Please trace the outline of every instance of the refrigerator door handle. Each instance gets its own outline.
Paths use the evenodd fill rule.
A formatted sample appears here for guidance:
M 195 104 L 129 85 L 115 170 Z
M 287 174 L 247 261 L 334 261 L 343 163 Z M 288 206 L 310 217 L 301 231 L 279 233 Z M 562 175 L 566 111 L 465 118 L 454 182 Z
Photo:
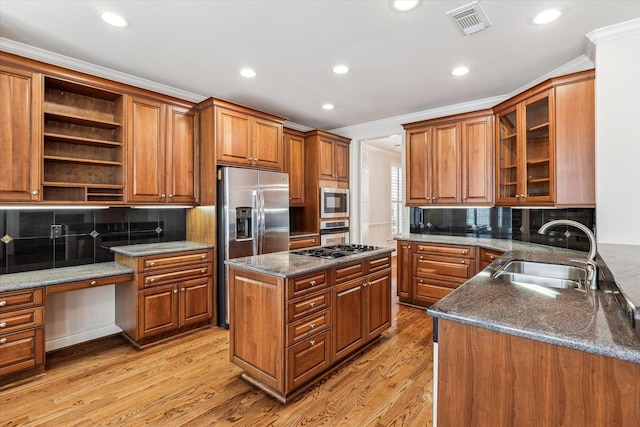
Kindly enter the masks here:
M 259 249 L 259 254 L 264 254 L 264 242 L 266 230 L 266 218 L 264 202 L 264 196 L 263 191 L 260 191 L 259 204 L 259 213 L 260 217 L 259 232 L 259 240 L 260 244 Z
M 253 224 L 252 225 L 253 228 L 252 233 L 252 251 L 254 256 L 260 254 L 260 247 L 259 243 L 260 231 L 260 219 L 261 221 L 259 210 L 259 196 L 258 191 L 253 191 L 253 203 L 252 210 L 253 208 L 252 220 Z

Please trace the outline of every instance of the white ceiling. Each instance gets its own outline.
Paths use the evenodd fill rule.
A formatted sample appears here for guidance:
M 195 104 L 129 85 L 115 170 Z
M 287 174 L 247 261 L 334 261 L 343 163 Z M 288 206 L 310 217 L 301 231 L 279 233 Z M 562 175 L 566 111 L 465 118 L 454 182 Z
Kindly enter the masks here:
M 425 1 L 412 12 L 402 13 L 391 10 L 388 0 L 350 1 L 315 0 L 157 1 L 30 1 L 0 0 L 0 37 L 186 91 L 192 102 L 214 96 L 288 118 L 293 123 L 326 130 L 507 94 L 580 57 L 585 53 L 585 35 L 593 30 L 640 17 L 640 1 L 479 1 L 493 25 L 486 30 L 466 37 L 444 13 L 471 1 Z M 545 27 L 535 27 L 529 23 L 535 13 L 549 7 L 559 7 L 564 11 L 560 20 Z M 125 29 L 109 27 L 100 20 L 98 13 L 107 10 L 120 13 L 132 23 Z M 461 78 L 451 77 L 450 70 L 459 65 L 469 65 L 471 73 Z M 241 67 L 254 67 L 260 75 L 249 81 L 238 74 Z M 352 71 L 345 75 L 334 75 L 330 69 L 339 62 L 349 65 Z M 329 102 L 335 105 L 335 110 L 325 111 L 320 105 Z

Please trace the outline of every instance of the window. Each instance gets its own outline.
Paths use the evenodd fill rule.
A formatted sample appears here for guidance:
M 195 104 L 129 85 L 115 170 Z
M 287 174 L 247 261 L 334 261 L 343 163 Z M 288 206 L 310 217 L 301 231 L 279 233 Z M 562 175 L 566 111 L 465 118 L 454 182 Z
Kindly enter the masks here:
M 403 192 L 402 185 L 402 168 L 397 164 L 391 163 L 391 175 L 390 177 L 391 181 L 391 232 L 392 236 L 399 235 L 401 234 L 403 229 L 402 222 L 402 196 Z

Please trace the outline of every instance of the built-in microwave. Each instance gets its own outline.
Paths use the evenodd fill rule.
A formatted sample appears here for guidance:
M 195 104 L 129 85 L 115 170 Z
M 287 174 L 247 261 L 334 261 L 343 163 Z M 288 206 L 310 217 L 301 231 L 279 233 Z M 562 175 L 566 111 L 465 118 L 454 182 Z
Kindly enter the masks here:
M 320 190 L 320 218 L 345 218 L 349 217 L 349 189 L 345 189 L 321 187 Z

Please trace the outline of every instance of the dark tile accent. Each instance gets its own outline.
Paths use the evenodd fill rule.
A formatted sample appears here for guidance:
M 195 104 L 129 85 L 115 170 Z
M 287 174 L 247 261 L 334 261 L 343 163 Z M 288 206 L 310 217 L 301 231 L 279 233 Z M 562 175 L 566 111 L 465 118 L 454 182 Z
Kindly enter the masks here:
M 59 267 L 89 264 L 94 263 L 94 247 L 95 243 L 93 237 L 86 235 L 74 236 L 65 236 L 54 239 L 54 267 Z
M 95 226 L 94 210 L 78 211 L 58 210 L 54 212 L 54 218 L 55 224 L 63 225 L 63 235 L 67 236 L 72 235 L 87 235 L 93 231 Z
M 51 225 L 54 224 L 54 218 L 53 211 L 43 211 L 39 210 L 23 211 L 14 210 L 16 211 L 7 211 L 8 215 L 8 228 L 13 238 L 49 238 L 51 231 Z M 17 230 L 16 236 L 13 230 Z
M 7 273 L 11 273 L 34 270 L 54 268 L 53 243 L 49 237 L 41 238 L 16 239 L 12 241 L 6 246 L 7 252 Z

